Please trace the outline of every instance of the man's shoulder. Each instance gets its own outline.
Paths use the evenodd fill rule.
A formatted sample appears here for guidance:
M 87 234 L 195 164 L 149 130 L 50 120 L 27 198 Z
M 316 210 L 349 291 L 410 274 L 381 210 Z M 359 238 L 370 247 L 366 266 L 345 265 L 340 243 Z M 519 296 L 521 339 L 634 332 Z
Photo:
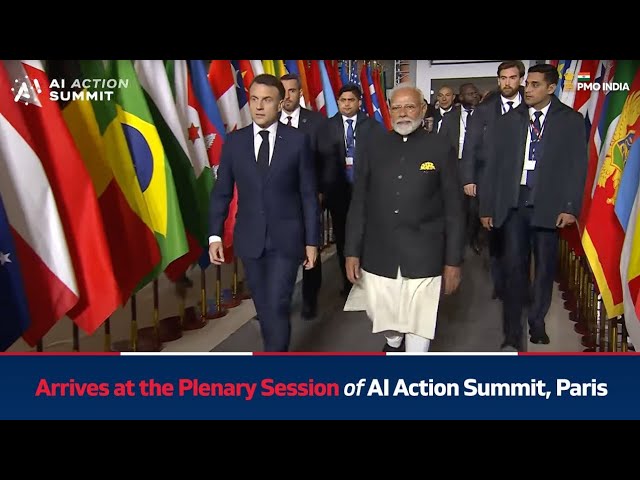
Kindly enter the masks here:
M 234 142 L 239 138 L 244 138 L 251 137 L 252 135 L 253 124 L 249 125 L 225 134 L 225 140 L 224 145 L 229 145 Z
M 308 119 L 310 121 L 316 121 L 316 122 L 324 120 L 325 118 L 321 113 L 313 110 L 307 109 L 309 108 L 300 107 L 300 117 Z

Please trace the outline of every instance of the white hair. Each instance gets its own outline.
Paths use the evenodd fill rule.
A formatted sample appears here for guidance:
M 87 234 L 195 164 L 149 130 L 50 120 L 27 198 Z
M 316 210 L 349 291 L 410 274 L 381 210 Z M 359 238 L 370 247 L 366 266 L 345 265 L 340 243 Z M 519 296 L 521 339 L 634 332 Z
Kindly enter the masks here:
M 424 95 L 422 91 L 414 85 L 410 83 L 400 83 L 393 88 L 388 96 L 390 102 L 396 93 L 400 90 L 406 90 L 404 89 L 412 90 L 419 95 L 419 105 L 422 105 L 424 102 Z

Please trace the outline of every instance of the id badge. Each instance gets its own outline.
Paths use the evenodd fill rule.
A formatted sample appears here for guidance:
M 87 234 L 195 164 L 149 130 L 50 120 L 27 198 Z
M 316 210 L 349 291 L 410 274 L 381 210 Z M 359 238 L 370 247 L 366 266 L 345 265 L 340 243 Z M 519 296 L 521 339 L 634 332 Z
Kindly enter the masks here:
M 353 157 L 346 157 L 346 165 L 348 166 L 352 166 L 353 164 Z

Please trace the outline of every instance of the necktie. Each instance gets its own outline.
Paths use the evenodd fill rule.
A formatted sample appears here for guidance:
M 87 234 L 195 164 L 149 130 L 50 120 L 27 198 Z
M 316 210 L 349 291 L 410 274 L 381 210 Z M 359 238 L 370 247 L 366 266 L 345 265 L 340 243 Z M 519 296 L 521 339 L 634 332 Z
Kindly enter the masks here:
M 291 126 L 292 124 L 292 118 L 291 116 L 287 116 L 287 125 Z
M 268 170 L 269 166 L 269 132 L 266 130 L 265 130 L 258 132 L 262 138 L 262 142 L 259 148 L 258 154 L 257 161 L 258 166 L 261 173 L 266 174 Z
M 514 101 L 510 101 L 506 102 L 508 106 L 508 108 L 507 112 L 512 110 L 513 108 Z
M 468 124 L 469 118 L 472 114 L 473 110 L 471 109 L 465 109 L 465 111 L 467 114 L 466 118 L 465 118 L 464 123 L 465 131 Z
M 347 127 L 346 144 L 346 156 L 353 159 L 355 154 L 355 136 L 353 126 L 353 119 L 347 119 L 346 121 L 348 125 Z M 349 182 L 353 183 L 353 172 L 355 165 L 347 165 L 347 177 Z
M 542 127 L 541 126 L 540 117 L 542 116 L 542 112 L 538 111 L 534 113 L 534 119 L 531 123 L 531 139 L 529 147 L 529 160 L 535 162 L 539 161 L 541 157 L 540 139 Z M 535 184 L 535 169 L 537 165 L 534 164 L 534 169 L 527 171 L 526 183 L 528 187 L 533 188 Z

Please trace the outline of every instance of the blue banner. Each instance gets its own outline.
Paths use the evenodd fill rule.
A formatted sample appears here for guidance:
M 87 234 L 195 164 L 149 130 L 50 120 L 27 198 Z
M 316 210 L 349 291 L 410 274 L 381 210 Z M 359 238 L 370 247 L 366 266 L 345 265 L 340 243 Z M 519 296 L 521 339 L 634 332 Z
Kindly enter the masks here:
M 47 354 L 17 355 L 1 354 L 0 419 L 410 419 L 640 419 L 640 357 L 636 355 L 463 355 L 397 355 L 393 356 L 359 355 L 119 355 Z

